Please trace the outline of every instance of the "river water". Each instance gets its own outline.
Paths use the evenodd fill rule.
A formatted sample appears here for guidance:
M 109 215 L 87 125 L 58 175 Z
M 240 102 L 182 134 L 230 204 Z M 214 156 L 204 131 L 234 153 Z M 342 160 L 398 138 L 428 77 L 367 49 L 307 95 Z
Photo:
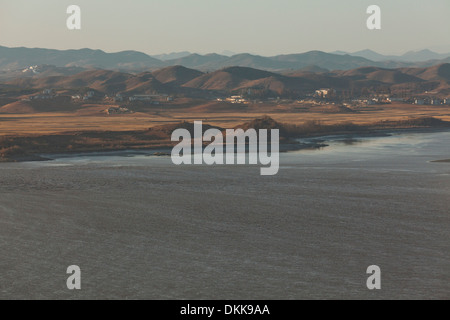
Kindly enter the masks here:
M 328 147 L 320 150 L 306 150 L 282 154 L 280 172 L 275 176 L 260 176 L 259 166 L 174 166 L 169 157 L 127 156 L 94 156 L 60 157 L 53 161 L 0 165 L 0 298 L 67 299 L 307 299 L 417 299 L 450 298 L 450 163 L 430 162 L 450 158 L 450 132 L 435 133 L 403 133 L 385 137 L 327 138 Z M 70 292 L 66 286 L 66 268 L 77 264 L 81 269 L 82 290 Z M 380 266 L 382 290 L 367 290 L 367 268 L 372 265 Z

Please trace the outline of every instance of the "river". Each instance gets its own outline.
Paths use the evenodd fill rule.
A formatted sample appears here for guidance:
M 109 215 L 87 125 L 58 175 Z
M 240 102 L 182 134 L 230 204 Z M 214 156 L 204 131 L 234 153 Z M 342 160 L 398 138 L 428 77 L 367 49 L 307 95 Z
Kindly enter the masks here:
M 83 155 L 57 158 L 53 161 L 0 164 L 0 299 L 102 299 L 419 299 L 450 298 L 450 163 L 436 163 L 431 161 L 450 159 L 450 132 L 396 134 L 386 137 L 326 137 L 328 147 L 318 150 L 305 150 L 281 154 L 279 173 L 275 176 L 259 176 L 259 166 L 174 166 L 169 157 L 105 155 L 101 156 Z M 77 264 L 81 269 L 82 290 L 70 292 L 66 286 L 66 268 Z M 382 290 L 368 290 L 366 270 L 371 264 L 381 267 Z

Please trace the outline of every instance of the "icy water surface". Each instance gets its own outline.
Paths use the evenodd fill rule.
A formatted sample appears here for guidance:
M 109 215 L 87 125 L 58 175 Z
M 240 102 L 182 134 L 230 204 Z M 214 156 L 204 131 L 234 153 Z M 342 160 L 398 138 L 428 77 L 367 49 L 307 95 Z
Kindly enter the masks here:
M 329 147 L 314 151 L 301 151 L 281 155 L 281 166 L 278 176 L 259 176 L 259 166 L 174 166 L 169 157 L 80 156 L 60 158 L 54 161 L 0 165 L 0 298 L 38 298 L 223 299 L 384 298 L 450 298 L 450 163 L 430 162 L 450 158 L 450 133 L 397 134 L 391 137 L 361 138 L 327 137 Z M 69 265 L 79 265 L 82 272 L 82 291 L 67 291 L 66 270 Z M 376 264 L 382 269 L 382 291 L 368 291 L 366 268 Z

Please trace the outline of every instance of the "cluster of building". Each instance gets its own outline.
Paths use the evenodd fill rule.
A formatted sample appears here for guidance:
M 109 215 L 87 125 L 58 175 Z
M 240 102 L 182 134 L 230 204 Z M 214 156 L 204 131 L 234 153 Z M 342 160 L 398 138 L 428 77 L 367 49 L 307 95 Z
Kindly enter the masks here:
M 131 102 L 129 103 L 136 102 L 143 102 L 147 104 L 159 105 L 162 101 L 173 101 L 173 97 L 166 94 L 162 94 L 144 95 L 138 94 L 127 97 L 119 93 L 112 96 L 105 95 L 104 100 L 107 101 L 113 101 L 114 103 Z M 126 107 L 122 106 L 116 107 L 111 107 L 105 110 L 107 115 L 118 114 L 122 114 L 133 113 L 133 111 Z
M 316 90 L 313 96 L 316 98 L 327 99 L 332 98 L 336 96 L 336 92 L 334 89 L 330 88 L 325 88 L 317 90 Z
M 45 89 L 39 94 L 31 96 L 24 100 L 32 101 L 30 100 L 45 100 L 52 99 L 56 96 L 55 95 L 52 89 Z
M 420 98 L 410 98 L 408 99 L 404 98 L 392 97 L 387 94 L 378 94 L 368 97 L 360 98 L 356 99 L 352 99 L 348 102 L 355 104 L 366 105 L 389 104 L 395 102 L 399 102 L 412 103 L 418 105 L 450 105 L 450 98 L 441 99 L 436 97 Z M 317 90 L 309 96 L 317 100 L 332 100 L 337 97 L 336 90 L 329 88 Z
M 414 99 L 414 104 L 419 105 L 450 105 L 450 98 L 441 99 L 437 98 L 418 98 Z
M 161 102 L 172 101 L 173 101 L 173 97 L 170 96 L 166 94 L 154 94 L 152 95 L 135 95 L 131 96 L 128 98 L 129 102 L 143 102 L 150 103 L 155 105 L 159 105 Z
M 112 96 L 105 95 L 103 99 L 107 101 L 120 102 L 128 101 L 131 102 L 148 102 L 154 104 L 158 104 L 162 101 L 173 101 L 173 97 L 166 94 L 156 94 L 148 95 L 140 94 L 132 95 L 127 97 L 119 93 Z M 73 95 L 72 98 L 74 100 L 84 100 L 84 101 L 93 99 L 95 96 L 95 91 L 89 91 L 84 95 Z
M 242 96 L 240 95 L 235 95 L 224 99 L 220 98 L 217 99 L 217 101 L 224 101 L 229 102 L 233 104 L 245 104 L 250 102 Z
M 81 100 L 85 101 L 93 99 L 95 96 L 95 92 L 93 91 L 88 91 L 86 94 L 82 95 L 74 95 L 71 97 L 73 101 L 74 100 Z
M 375 98 L 359 99 L 354 99 L 350 101 L 357 104 L 366 105 L 373 105 L 386 104 L 390 104 L 394 102 L 404 102 L 404 99 L 400 98 L 382 97 L 373 97 Z
M 22 73 L 28 73 L 37 74 L 41 73 L 39 71 L 39 66 L 35 65 L 36 66 L 30 66 L 22 70 Z
M 130 102 L 149 102 L 153 104 L 159 104 L 159 102 L 166 101 L 173 101 L 173 97 L 170 96 L 166 94 L 155 94 L 149 95 L 139 94 L 126 97 L 120 93 L 113 96 L 114 97 L 105 96 L 105 100 L 111 99 L 115 102 L 123 102 L 127 100 Z

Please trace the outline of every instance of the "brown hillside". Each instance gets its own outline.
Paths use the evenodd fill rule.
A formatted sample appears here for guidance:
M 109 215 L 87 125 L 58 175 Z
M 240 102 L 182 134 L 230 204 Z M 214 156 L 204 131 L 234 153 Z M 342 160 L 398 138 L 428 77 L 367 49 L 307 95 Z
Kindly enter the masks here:
M 134 76 L 128 78 L 125 83 L 123 92 L 139 94 L 151 94 L 157 92 L 163 92 L 167 91 L 164 85 L 160 82 L 150 73 L 141 73 L 140 75 Z
M 30 114 L 35 112 L 35 110 L 31 104 L 30 102 L 24 101 L 18 101 L 5 105 L 0 108 L 0 113 L 7 114 Z
M 336 74 L 342 77 L 347 77 L 353 80 L 365 80 L 381 82 L 387 84 L 394 84 L 411 82 L 419 82 L 424 81 L 416 77 L 416 76 L 404 73 L 398 70 L 391 69 L 387 69 L 372 67 L 364 67 L 346 71 L 338 72 Z
M 279 75 L 273 73 L 255 69 L 242 67 L 231 67 L 211 73 L 203 75 L 185 84 L 185 87 L 208 90 L 230 91 L 244 86 L 245 82 Z
M 203 73 L 197 70 L 191 69 L 181 66 L 174 66 L 172 67 L 164 68 L 153 72 L 153 76 L 160 82 L 164 84 L 169 84 L 173 85 L 180 86 L 194 79 L 203 75 Z
M 55 76 L 43 78 L 27 78 L 17 79 L 5 84 L 20 89 L 30 89 L 41 90 L 45 88 L 71 89 L 90 88 L 99 92 L 109 94 L 119 93 L 140 94 L 151 94 L 156 93 L 179 94 L 194 97 L 211 98 L 212 94 L 204 91 L 218 91 L 229 94 L 252 89 L 255 95 L 266 95 L 275 94 L 295 98 L 300 94 L 310 93 L 320 88 L 333 88 L 339 90 L 360 90 L 365 87 L 373 90 L 381 86 L 389 86 L 392 92 L 407 92 L 420 94 L 427 91 L 437 91 L 443 98 L 450 90 L 450 64 L 442 64 L 427 68 L 418 68 L 386 69 L 374 67 L 366 67 L 345 71 L 337 71 L 326 73 L 296 72 L 285 75 L 244 67 L 230 67 L 215 72 L 204 74 L 199 71 L 178 66 L 166 68 L 153 72 L 145 72 L 137 75 L 119 72 L 103 70 L 91 70 L 68 76 Z
M 450 64 L 446 63 L 447 64 L 443 64 L 434 66 L 426 68 L 407 68 L 401 69 L 404 73 L 415 76 L 424 80 L 433 81 L 444 81 L 450 84 Z
M 10 82 L 7 84 L 24 88 L 34 88 L 38 89 L 47 88 L 69 88 L 71 89 L 85 87 L 89 87 L 95 90 L 106 92 L 110 90 L 114 91 L 123 87 L 123 82 L 133 75 L 118 72 L 102 70 L 91 70 L 68 76 L 59 76 L 35 79 L 37 78 L 19 79 Z
M 38 79 L 18 79 L 10 82 L 7 84 L 23 88 L 33 88 L 37 89 L 50 88 L 57 88 L 74 89 L 87 87 L 100 92 L 107 93 L 129 92 L 150 93 L 164 91 L 164 86 L 150 73 L 144 73 L 137 75 L 112 71 L 102 70 L 90 70 L 66 77 L 61 76 Z
M 17 101 L 6 105 L 0 108 L 0 113 L 9 114 L 26 114 L 46 112 L 70 112 L 77 111 L 81 106 L 71 103 L 70 97 L 64 96 L 60 96 L 50 100 L 44 100 L 22 101 Z

